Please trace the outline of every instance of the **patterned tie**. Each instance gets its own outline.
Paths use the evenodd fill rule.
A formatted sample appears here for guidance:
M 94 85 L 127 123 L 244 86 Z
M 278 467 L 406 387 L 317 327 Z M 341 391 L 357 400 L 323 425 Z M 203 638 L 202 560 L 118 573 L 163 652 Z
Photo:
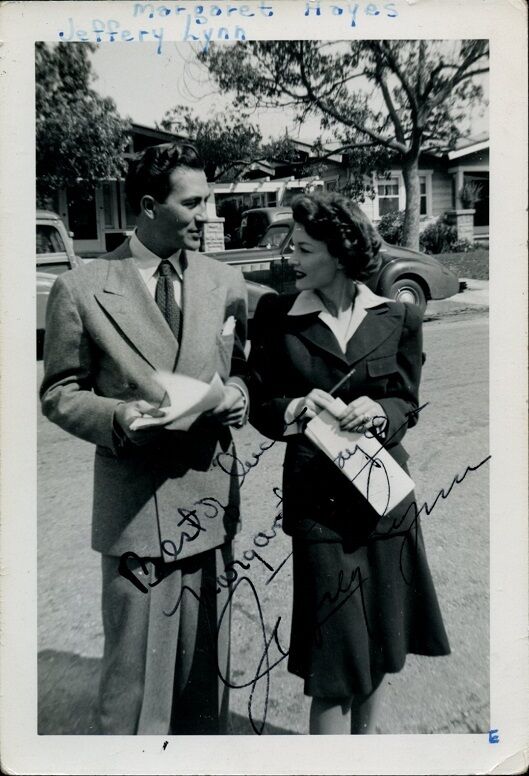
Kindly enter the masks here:
M 158 277 L 155 292 L 155 300 L 176 339 L 180 344 L 182 332 L 182 312 L 176 301 L 174 293 L 173 276 L 174 270 L 170 261 L 166 260 L 162 260 L 158 268 Z

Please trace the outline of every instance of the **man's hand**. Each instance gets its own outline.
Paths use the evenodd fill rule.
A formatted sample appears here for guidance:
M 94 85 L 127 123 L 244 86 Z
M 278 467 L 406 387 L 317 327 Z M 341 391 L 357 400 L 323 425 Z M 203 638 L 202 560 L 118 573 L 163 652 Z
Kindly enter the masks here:
M 147 428 L 133 431 L 130 427 L 134 420 L 145 416 L 156 417 L 161 417 L 164 415 L 163 411 L 143 400 L 134 400 L 132 401 L 120 403 L 116 408 L 114 414 L 114 423 L 133 444 L 140 446 L 147 444 L 155 439 L 163 431 L 163 427 Z
M 228 384 L 224 386 L 224 395 L 216 408 L 212 410 L 210 414 L 221 424 L 231 426 L 240 427 L 244 421 L 246 409 L 246 402 L 241 391 L 233 385 Z

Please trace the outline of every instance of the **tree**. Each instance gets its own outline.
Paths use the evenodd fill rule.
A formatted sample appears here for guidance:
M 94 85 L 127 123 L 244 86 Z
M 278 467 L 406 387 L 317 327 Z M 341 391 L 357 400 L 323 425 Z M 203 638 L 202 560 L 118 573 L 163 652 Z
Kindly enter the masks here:
M 483 99 L 483 89 L 476 77 L 488 71 L 488 43 L 484 40 L 460 41 L 426 41 L 382 40 L 342 42 L 290 41 L 239 42 L 229 48 L 216 44 L 200 55 L 224 93 L 235 91 L 235 105 L 245 109 L 260 107 L 295 107 L 300 125 L 310 114 L 320 115 L 322 130 L 332 131 L 341 147 L 333 152 L 343 151 L 359 186 L 366 173 L 388 169 L 391 162 L 398 162 L 402 167 L 406 196 L 406 209 L 403 236 L 404 244 L 418 248 L 420 206 L 419 155 L 427 151 L 451 150 L 463 132 L 462 126 L 470 107 Z
M 63 44 L 51 45 L 40 42 L 36 44 L 36 156 L 37 198 L 41 204 L 58 189 L 67 187 L 89 191 L 102 179 L 122 176 L 125 168 L 123 154 L 127 146 L 129 123 L 121 119 L 112 100 L 98 95 L 91 87 L 94 77 L 88 53 L 96 48 L 93 44 Z
M 161 123 L 163 129 L 188 136 L 192 141 L 205 162 L 205 170 L 208 181 L 223 179 L 233 179 L 239 175 L 254 162 L 261 157 L 261 145 L 262 137 L 259 129 L 250 122 L 247 114 L 232 110 L 217 114 L 210 119 L 202 120 L 186 107 L 178 105 L 165 113 Z

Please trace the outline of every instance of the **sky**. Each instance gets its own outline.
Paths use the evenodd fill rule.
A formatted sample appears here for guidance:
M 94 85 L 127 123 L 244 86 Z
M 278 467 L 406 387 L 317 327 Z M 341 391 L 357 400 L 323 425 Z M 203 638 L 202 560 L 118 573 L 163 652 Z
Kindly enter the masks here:
M 223 111 L 231 102 L 231 97 L 219 93 L 206 68 L 196 61 L 191 44 L 176 42 L 164 42 L 164 48 L 161 54 L 156 53 L 157 44 L 144 42 L 140 45 L 114 43 L 100 44 L 92 57 L 93 69 L 98 77 L 93 87 L 102 95 L 114 98 L 120 115 L 130 118 L 133 122 L 152 127 L 161 120 L 165 112 L 179 104 L 189 106 L 203 119 Z M 301 128 L 296 127 L 293 112 L 286 109 L 277 110 L 263 109 L 252 117 L 252 122 L 259 125 L 264 139 L 281 136 L 287 130 L 292 137 L 307 141 L 313 140 L 321 134 L 318 118 L 309 119 Z M 479 135 L 488 131 L 488 110 L 475 111 L 471 119 L 472 136 Z
M 93 68 L 98 77 L 93 87 L 102 95 L 112 97 L 116 103 L 119 113 L 137 123 L 152 127 L 161 120 L 165 112 L 179 104 L 190 106 L 202 119 L 222 111 L 231 103 L 232 97 L 220 95 L 206 68 L 196 61 L 190 45 L 176 42 L 164 42 L 164 49 L 160 55 L 156 53 L 157 43 L 150 44 L 145 42 L 137 46 L 126 44 L 112 44 L 100 45 L 92 57 Z M 314 119 L 305 123 L 300 134 L 294 123 L 294 116 L 291 111 L 266 109 L 256 113 L 251 121 L 259 125 L 264 138 L 281 136 L 287 128 L 292 137 L 304 139 L 316 138 L 320 133 L 319 120 Z

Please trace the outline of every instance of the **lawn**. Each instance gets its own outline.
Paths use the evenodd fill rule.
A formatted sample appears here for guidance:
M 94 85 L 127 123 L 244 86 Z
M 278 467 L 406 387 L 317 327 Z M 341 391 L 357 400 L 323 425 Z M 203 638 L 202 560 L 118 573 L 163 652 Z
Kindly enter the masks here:
M 468 252 L 435 254 L 434 258 L 438 260 L 445 266 L 454 272 L 458 278 L 465 278 L 480 279 L 484 280 L 489 278 L 489 252 L 487 248 L 479 248 Z

